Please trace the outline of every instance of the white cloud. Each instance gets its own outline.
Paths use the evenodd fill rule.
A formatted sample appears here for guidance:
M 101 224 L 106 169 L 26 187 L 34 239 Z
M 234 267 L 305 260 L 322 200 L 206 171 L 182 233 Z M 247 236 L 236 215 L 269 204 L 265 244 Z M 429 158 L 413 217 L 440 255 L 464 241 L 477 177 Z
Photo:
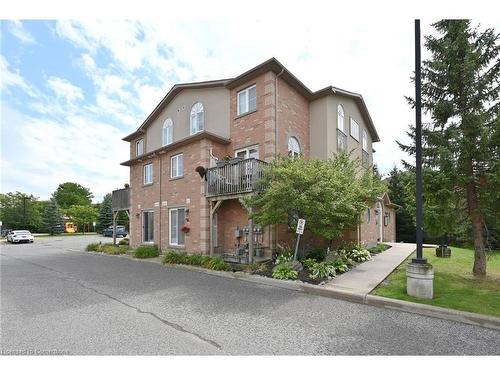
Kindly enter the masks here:
M 8 29 L 12 35 L 13 35 L 20 41 L 25 44 L 31 44 L 35 43 L 35 39 L 34 38 L 29 32 L 25 30 L 21 21 L 18 20 L 8 21 Z
M 67 80 L 59 77 L 52 76 L 48 78 L 47 83 L 50 88 L 58 98 L 66 100 L 68 102 L 72 103 L 78 100 L 83 100 L 84 98 L 83 92 L 81 88 L 74 85 Z
M 76 182 L 89 188 L 95 195 L 95 201 L 100 201 L 105 194 L 121 186 L 128 181 L 128 169 L 118 164 L 128 158 L 128 147 L 121 139 L 124 135 L 112 125 L 90 119 L 80 115 L 69 116 L 56 121 L 26 116 L 4 105 L 2 112 L 2 124 L 9 124 L 8 129 L 2 127 L 2 170 L 9 173 L 3 173 L 3 191 L 33 191 L 43 199 L 47 199 L 60 183 L 68 181 Z M 5 134 L 8 130 L 9 135 L 8 140 L 17 139 L 19 142 L 8 142 Z
M 18 71 L 11 70 L 8 62 L 4 56 L 0 54 L 0 90 L 4 91 L 8 91 L 9 87 L 16 87 L 20 88 L 29 95 L 33 97 L 36 96 L 35 90 L 30 86 Z

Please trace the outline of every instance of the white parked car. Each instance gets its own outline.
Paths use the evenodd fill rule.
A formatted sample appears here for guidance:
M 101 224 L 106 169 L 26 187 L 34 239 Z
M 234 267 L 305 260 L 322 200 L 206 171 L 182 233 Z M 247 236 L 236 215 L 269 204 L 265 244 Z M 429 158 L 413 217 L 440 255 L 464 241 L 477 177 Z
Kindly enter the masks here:
M 15 231 L 10 231 L 7 235 L 7 241 L 12 243 L 27 242 L 33 243 L 34 241 L 34 236 L 27 230 L 13 230 Z

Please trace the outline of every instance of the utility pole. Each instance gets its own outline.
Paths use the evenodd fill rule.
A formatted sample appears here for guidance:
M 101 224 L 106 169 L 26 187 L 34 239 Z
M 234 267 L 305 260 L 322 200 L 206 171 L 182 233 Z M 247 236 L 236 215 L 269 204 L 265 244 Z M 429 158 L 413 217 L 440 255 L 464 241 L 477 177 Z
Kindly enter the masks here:
M 423 204 L 422 193 L 423 189 L 422 172 L 422 132 L 421 109 L 421 61 L 420 20 L 415 20 L 415 114 L 416 118 L 415 129 L 416 161 L 416 253 L 416 257 L 408 264 L 406 269 L 407 281 L 407 294 L 418 298 L 429 299 L 433 299 L 433 286 L 434 272 L 432 267 L 423 256 Z

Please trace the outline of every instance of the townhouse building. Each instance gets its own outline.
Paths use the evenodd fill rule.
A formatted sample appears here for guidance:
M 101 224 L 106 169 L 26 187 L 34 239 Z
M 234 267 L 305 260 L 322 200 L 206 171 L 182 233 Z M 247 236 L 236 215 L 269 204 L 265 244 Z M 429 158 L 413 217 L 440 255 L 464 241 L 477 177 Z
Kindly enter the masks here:
M 252 222 L 241 198 L 259 190 L 259 177 L 265 164 L 278 155 L 300 155 L 300 157 L 325 159 L 340 151 L 352 151 L 352 155 L 359 158 L 364 168 L 371 168 L 373 161 L 373 144 L 380 139 L 361 95 L 330 86 L 315 92 L 309 89 L 277 60 L 273 58 L 234 78 L 212 81 L 175 85 L 136 131 L 122 139 L 130 143 L 130 159 L 121 165 L 130 166 L 130 243 L 134 247 L 144 244 L 157 244 L 162 250 L 177 249 L 193 253 L 216 254 L 239 252 L 247 243 L 260 255 L 266 255 L 279 243 L 293 241 L 294 233 L 287 225 L 262 228 Z M 395 206 L 385 194 L 363 215 L 361 224 L 344 235 L 345 239 L 368 245 L 395 240 Z M 305 245 L 314 240 L 306 235 Z

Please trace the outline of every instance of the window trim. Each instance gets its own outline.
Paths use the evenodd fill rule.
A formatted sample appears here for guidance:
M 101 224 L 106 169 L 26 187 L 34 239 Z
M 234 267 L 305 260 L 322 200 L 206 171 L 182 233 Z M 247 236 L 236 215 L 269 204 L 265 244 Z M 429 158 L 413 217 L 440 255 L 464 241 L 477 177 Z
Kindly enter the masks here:
M 175 179 L 184 177 L 184 172 L 183 174 L 184 169 L 184 165 L 183 154 L 182 152 L 171 156 L 170 159 L 170 177 L 171 179 Z M 179 156 L 182 157 L 182 167 L 180 176 L 179 174 L 177 174 L 175 177 L 173 174 L 174 169 L 173 168 L 173 163 L 174 159 L 177 160 L 176 163 L 176 167 L 177 173 L 179 173 L 179 161 L 178 163 Z
M 362 150 L 368 152 L 368 135 L 366 130 L 364 128 L 362 131 Z
M 135 151 L 136 157 L 140 156 L 144 154 L 144 138 L 141 138 L 137 140 L 135 146 Z M 139 145 L 141 145 L 141 151 L 139 154 Z
M 162 147 L 173 143 L 173 121 L 169 116 L 164 122 L 162 128 Z M 165 138 L 165 131 L 168 127 L 170 129 L 169 133 L 170 137 L 170 142 L 168 142 L 168 138 L 166 141 Z
M 169 236 L 168 234 L 169 244 L 171 246 L 175 246 L 184 247 L 185 245 L 185 236 L 183 243 L 179 245 L 179 236 L 178 236 L 181 231 L 181 226 L 178 220 L 178 210 L 183 210 L 184 212 L 184 218 L 186 214 L 186 208 L 184 207 L 172 207 L 174 208 L 169 208 L 169 214 L 168 218 L 169 222 L 168 227 Z M 172 243 L 172 214 L 175 210 L 177 217 L 177 238 L 176 243 Z M 184 223 L 181 224 L 184 225 Z
M 257 110 L 257 99 L 256 84 L 247 87 L 237 92 L 237 116 L 241 116 L 246 114 L 251 113 Z M 250 102 L 249 91 L 253 88 L 255 88 L 255 108 L 250 109 Z M 246 110 L 242 112 L 240 112 L 240 94 L 243 94 L 241 93 L 246 93 L 246 102 L 245 104 Z
M 204 106 L 202 102 L 196 102 L 192 105 L 190 113 L 190 135 L 194 135 L 203 131 L 204 131 L 205 125 L 204 127 L 205 122 L 205 118 L 204 113 L 205 115 L 205 110 Z M 194 112 L 194 113 L 196 120 L 196 128 L 194 132 L 193 131 L 193 112 L 198 104 L 201 106 L 201 110 L 197 112 Z M 202 124 L 201 129 L 198 129 L 198 125 L 197 121 L 198 117 L 196 116 L 200 113 L 202 113 Z
M 338 104 L 337 109 L 337 129 L 338 129 L 344 134 L 346 134 L 345 129 L 345 111 L 343 106 L 341 105 L 343 104 Z M 340 124 L 342 122 L 342 127 L 341 129 Z M 342 120 L 341 122 L 340 120 L 341 118 Z
M 289 156 L 296 157 L 300 157 L 302 154 L 302 152 L 299 140 L 298 139 L 296 136 L 289 136 L 287 144 L 288 154 Z M 298 153 L 293 150 L 291 150 L 290 145 L 290 141 L 292 141 L 293 139 L 296 143 L 297 148 L 298 146 Z
M 242 152 L 245 151 L 246 153 L 246 157 L 243 159 L 249 159 L 250 157 L 250 150 L 256 150 L 257 152 L 257 156 L 253 158 L 258 159 L 260 155 L 259 144 L 255 144 L 255 145 L 248 146 L 243 148 L 235 149 L 234 154 L 235 157 L 237 157 L 237 154 Z
M 351 117 L 350 116 L 349 132 L 351 137 L 359 143 L 360 141 L 360 127 L 359 123 Z M 357 127 L 357 136 L 356 138 L 353 134 L 353 122 Z
M 143 165 L 143 184 L 144 186 L 153 184 L 154 182 L 153 164 L 154 163 L 148 163 Z M 151 176 L 150 182 L 147 182 L 146 179 L 146 167 L 148 167 L 151 166 L 150 174 Z

